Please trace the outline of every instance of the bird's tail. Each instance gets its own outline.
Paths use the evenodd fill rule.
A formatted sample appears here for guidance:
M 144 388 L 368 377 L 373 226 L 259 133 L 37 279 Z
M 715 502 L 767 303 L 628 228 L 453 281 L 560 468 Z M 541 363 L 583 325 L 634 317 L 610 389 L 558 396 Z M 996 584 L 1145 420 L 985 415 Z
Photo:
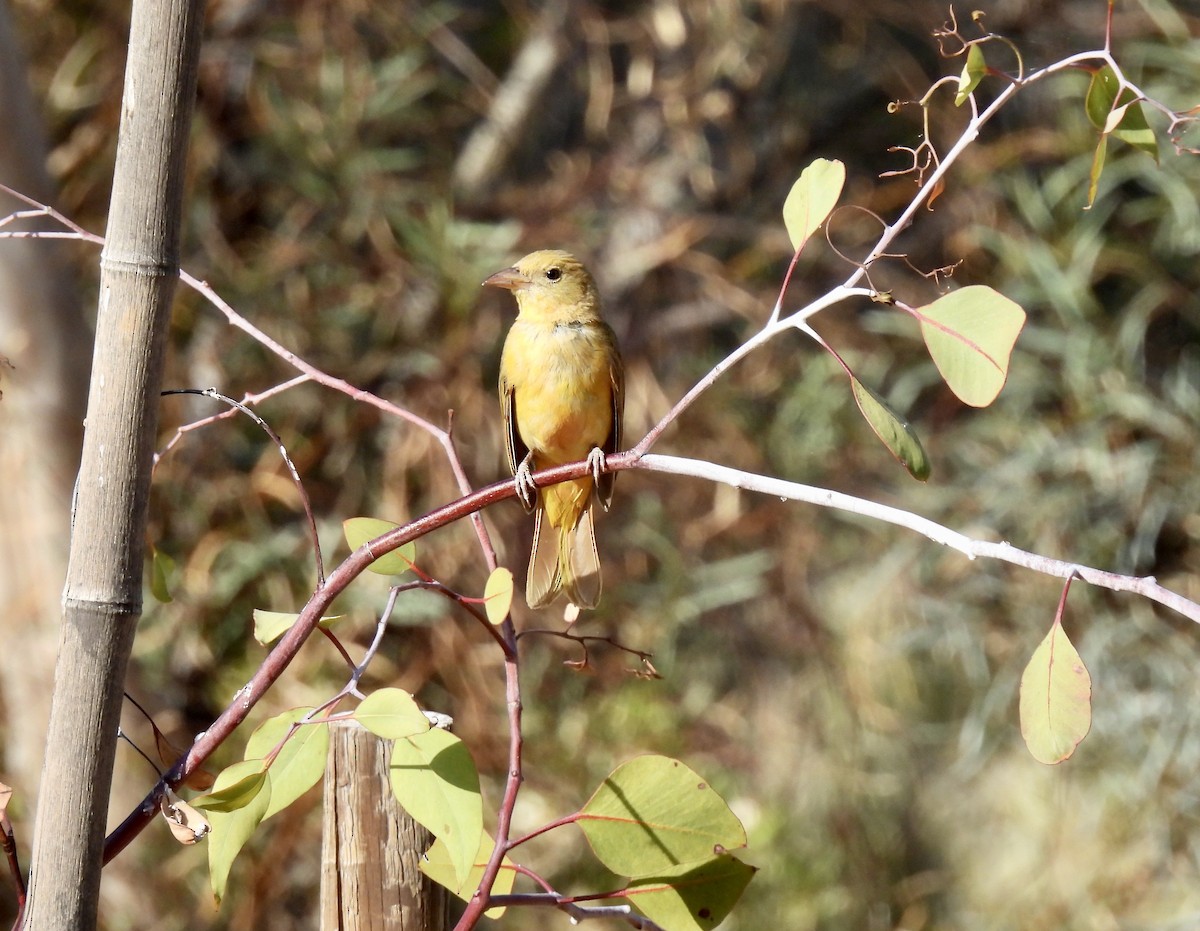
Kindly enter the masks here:
M 571 601 L 581 608 L 594 608 L 598 604 L 601 592 L 601 573 L 594 531 L 592 506 L 589 502 L 581 511 L 576 521 L 563 521 L 562 526 L 555 527 L 549 521 L 544 536 L 542 532 L 546 509 L 538 507 L 527 579 L 526 598 L 531 609 L 548 605 L 563 590 Z

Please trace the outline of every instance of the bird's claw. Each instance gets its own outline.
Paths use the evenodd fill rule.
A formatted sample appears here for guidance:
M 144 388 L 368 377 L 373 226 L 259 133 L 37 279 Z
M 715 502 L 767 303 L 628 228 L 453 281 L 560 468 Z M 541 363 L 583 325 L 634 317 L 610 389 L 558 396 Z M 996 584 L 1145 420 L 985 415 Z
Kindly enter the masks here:
M 592 474 L 594 480 L 598 485 L 601 474 L 607 470 L 606 455 L 602 449 L 595 447 L 588 453 L 587 462 Z
M 538 492 L 533 480 L 528 455 L 518 466 L 515 475 L 515 485 L 517 495 L 527 513 L 532 511 L 536 505 Z

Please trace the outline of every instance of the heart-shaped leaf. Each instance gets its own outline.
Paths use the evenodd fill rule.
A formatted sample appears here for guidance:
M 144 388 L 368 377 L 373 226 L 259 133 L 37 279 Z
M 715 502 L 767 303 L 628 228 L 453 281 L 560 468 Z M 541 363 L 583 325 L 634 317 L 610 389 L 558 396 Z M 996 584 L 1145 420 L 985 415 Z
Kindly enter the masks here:
M 783 210 L 783 217 L 793 248 L 798 252 L 817 229 L 822 225 L 836 205 L 844 185 L 846 173 L 844 164 L 836 160 L 816 159 L 803 171 L 786 198 Z
M 915 310 L 927 348 L 945 382 L 961 401 L 975 407 L 985 407 L 995 399 L 1006 381 L 1012 350 L 1027 317 L 1020 306 L 989 287 L 974 285 L 947 294 L 930 304 Z
M 681 762 L 663 756 L 651 755 L 636 758 L 615 769 L 604 781 L 576 817 L 597 858 L 614 873 L 630 876 L 645 875 L 709 859 L 717 852 L 746 846 L 745 829 L 722 798 L 699 776 Z

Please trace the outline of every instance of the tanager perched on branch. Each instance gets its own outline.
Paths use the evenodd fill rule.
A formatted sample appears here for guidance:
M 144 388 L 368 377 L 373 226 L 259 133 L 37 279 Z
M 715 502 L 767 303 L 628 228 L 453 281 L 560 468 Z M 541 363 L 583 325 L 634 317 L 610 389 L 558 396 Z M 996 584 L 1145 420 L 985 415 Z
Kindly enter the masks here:
M 527 510 L 537 509 L 526 587 L 526 600 L 532 609 L 549 604 L 561 591 L 579 608 L 595 608 L 602 589 L 592 512 L 593 489 L 606 511 L 611 501 L 615 475 L 603 473 L 605 456 L 620 449 L 624 401 L 624 370 L 613 330 L 601 319 L 599 297 L 591 275 L 577 259 L 563 251 L 537 251 L 487 278 L 484 284 L 509 289 L 517 299 L 518 315 L 507 336 L 502 353 L 499 388 L 507 462 L 516 479 L 518 493 Z M 592 467 L 592 475 L 537 490 L 529 475 L 533 471 L 586 459 Z

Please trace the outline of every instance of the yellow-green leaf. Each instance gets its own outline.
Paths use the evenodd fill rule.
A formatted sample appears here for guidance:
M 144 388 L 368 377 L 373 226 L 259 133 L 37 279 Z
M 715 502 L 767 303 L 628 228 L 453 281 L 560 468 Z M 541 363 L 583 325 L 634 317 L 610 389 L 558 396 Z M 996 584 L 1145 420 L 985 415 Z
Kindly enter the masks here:
M 511 607 L 514 589 L 512 572 L 505 567 L 499 567 L 492 572 L 487 581 L 484 594 L 486 615 L 491 623 L 495 625 L 501 624 L 507 617 Z
M 418 864 L 420 871 L 451 891 L 454 895 L 468 902 L 482 878 L 485 867 L 494 849 L 494 839 L 485 831 L 481 837 L 478 851 L 465 881 L 458 881 L 447 846 L 438 838 Z M 502 859 L 500 869 L 492 888 L 492 895 L 505 895 L 511 893 L 516 877 L 515 864 L 506 856 Z M 506 908 L 500 906 L 486 910 L 485 915 L 492 919 L 497 919 L 503 915 Z
M 838 160 L 816 159 L 803 171 L 786 198 L 783 210 L 783 217 L 793 248 L 798 251 L 827 218 L 836 205 L 845 182 L 845 166 Z
M 267 645 L 280 637 L 290 629 L 299 618 L 299 613 L 276 612 L 259 609 L 254 609 L 253 614 L 255 639 L 263 645 Z M 335 622 L 342 619 L 344 615 L 322 616 L 319 622 L 320 627 L 328 628 Z
M 1057 617 L 1050 630 L 1033 654 L 1021 678 L 1019 708 L 1022 735 L 1031 754 L 1041 763 L 1056 764 L 1069 758 L 1091 728 L 1091 685 L 1090 674 Z
M 1088 118 L 1097 129 L 1104 130 L 1108 116 L 1116 101 L 1119 86 L 1119 79 L 1111 67 L 1106 65 L 1093 73 L 1085 99 L 1085 108 Z
M 915 311 L 927 348 L 945 382 L 961 401 L 975 407 L 985 407 L 995 399 L 1006 381 L 1012 350 L 1027 317 L 1020 306 L 989 287 L 974 284 L 953 292 Z
M 710 859 L 718 848 L 725 850 L 746 846 L 745 829 L 723 799 L 699 775 L 679 761 L 664 756 L 650 755 L 635 758 L 619 767 L 608 776 L 579 813 L 576 819 L 598 859 L 611 871 L 620 875 L 641 876 Z
M 253 765 L 242 768 L 242 764 L 233 764 L 218 775 L 212 791 L 191 800 L 191 804 L 195 808 L 211 812 L 229 813 L 246 807 L 259 798 L 268 785 L 267 773 L 263 768 L 261 760 L 252 760 Z
M 389 775 L 393 791 L 401 805 L 410 815 L 444 843 L 458 884 L 464 883 L 474 862 L 482 834 L 482 801 L 477 770 L 465 745 L 455 736 L 439 728 L 431 728 L 423 733 L 396 740 L 390 762 Z
M 173 598 L 170 592 L 168 579 L 175 573 L 175 562 L 170 556 L 155 547 L 152 552 L 152 559 L 150 588 L 152 596 L 160 603 L 171 603 Z
M 960 76 L 955 101 L 955 106 L 961 106 L 975 89 L 987 72 L 987 66 L 980 43 L 973 43 L 968 50 L 966 63 Z
M 1095 149 L 1089 175 L 1089 184 L 1086 204 L 1086 208 L 1090 208 L 1094 203 L 1097 195 L 1099 182 L 1106 159 L 1107 135 L 1101 135 Z
M 628 900 L 643 914 L 658 926 L 676 931 L 710 931 L 724 920 L 735 905 L 757 870 L 726 854 L 715 857 L 700 865 L 688 864 L 667 869 L 652 876 L 635 878 L 628 883 Z
M 906 421 L 902 420 L 878 394 L 864 384 L 856 377 L 851 374 L 851 384 L 855 400 L 862 414 L 877 436 L 913 477 L 924 482 L 930 475 L 931 465 L 919 439 Z
M 358 517 L 349 519 L 343 522 L 344 535 L 351 549 L 356 550 L 369 541 L 401 526 L 391 522 L 372 518 Z M 369 567 L 370 571 L 387 576 L 400 575 L 410 570 L 416 558 L 415 542 L 410 542 L 391 552 L 378 557 Z
M 322 724 L 305 724 L 296 729 L 279 750 L 270 765 L 271 791 L 270 803 L 263 816 L 264 820 L 285 809 L 319 782 L 325 770 L 329 739 L 328 725 Z M 247 742 L 243 757 L 248 760 L 264 758 L 273 751 L 291 730 L 293 724 L 304 719 L 313 709 L 307 706 L 286 711 L 266 721 L 256 729 Z
M 241 848 L 261 821 L 270 801 L 269 775 L 265 783 L 246 805 L 231 811 L 209 809 L 207 815 L 211 828 L 207 842 L 211 886 L 218 903 L 224 895 L 231 866 Z M 237 762 L 219 774 L 214 786 L 218 793 L 241 784 L 261 771 L 261 760 Z M 198 807 L 197 800 L 192 801 L 193 806 Z
M 429 720 L 421 710 L 410 693 L 398 688 L 382 688 L 371 693 L 356 707 L 353 717 L 374 734 L 385 739 L 394 739 L 411 736 L 425 732 L 430 728 Z
M 1128 87 L 1121 87 L 1120 79 L 1109 65 L 1105 65 L 1093 74 L 1085 100 L 1085 109 L 1089 119 L 1103 136 L 1112 135 L 1149 155 L 1157 161 L 1159 153 L 1156 137 L 1148 124 L 1136 94 Z M 1097 160 L 1102 166 L 1103 156 L 1093 161 L 1093 189 L 1098 178 Z

